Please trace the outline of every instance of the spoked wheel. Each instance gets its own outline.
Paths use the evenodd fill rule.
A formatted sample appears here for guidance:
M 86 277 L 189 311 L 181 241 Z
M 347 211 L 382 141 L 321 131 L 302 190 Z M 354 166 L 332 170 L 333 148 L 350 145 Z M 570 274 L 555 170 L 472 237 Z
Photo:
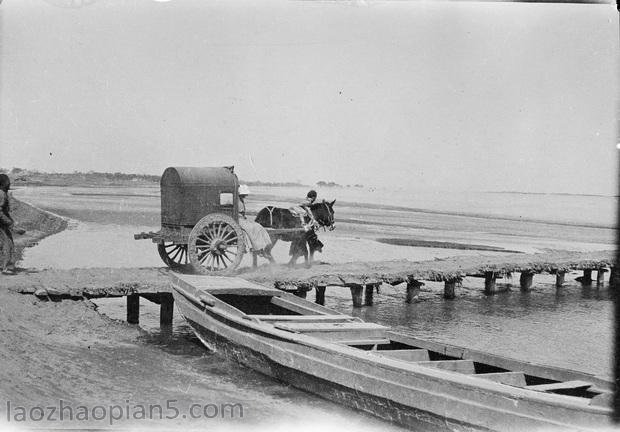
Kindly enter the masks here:
M 167 266 L 176 271 L 183 272 L 187 272 L 191 271 L 193 267 L 190 263 L 188 253 L 188 248 L 187 244 L 181 244 L 170 242 L 159 242 L 157 246 L 160 257 Z
M 196 224 L 189 235 L 188 246 L 188 253 L 190 262 L 196 272 L 204 274 L 228 274 L 238 267 L 245 252 L 245 242 L 241 228 L 235 220 L 227 215 L 215 213 L 204 217 Z

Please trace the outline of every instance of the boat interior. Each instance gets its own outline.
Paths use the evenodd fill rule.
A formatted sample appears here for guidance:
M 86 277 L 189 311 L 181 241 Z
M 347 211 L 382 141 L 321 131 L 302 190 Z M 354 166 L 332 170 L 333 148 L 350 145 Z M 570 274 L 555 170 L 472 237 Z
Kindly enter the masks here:
M 511 386 L 542 392 L 567 396 L 591 405 L 609 406 L 612 397 L 611 382 L 588 374 L 541 366 L 434 342 L 425 341 L 390 331 L 389 327 L 363 321 L 358 318 L 342 314 L 281 291 L 232 293 L 228 291 L 210 293 L 247 319 L 257 322 L 268 323 L 280 330 L 310 335 L 323 340 L 370 352 L 379 357 L 470 375 Z

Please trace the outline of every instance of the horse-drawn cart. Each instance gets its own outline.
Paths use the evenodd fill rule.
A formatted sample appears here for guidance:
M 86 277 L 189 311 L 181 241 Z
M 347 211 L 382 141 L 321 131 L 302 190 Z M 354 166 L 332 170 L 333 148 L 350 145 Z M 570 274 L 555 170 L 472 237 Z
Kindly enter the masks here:
M 168 167 L 161 176 L 161 230 L 156 232 L 144 232 L 134 235 L 134 239 L 151 239 L 157 246 L 160 257 L 171 269 L 183 272 L 195 272 L 209 274 L 226 274 L 237 268 L 249 247 L 246 243 L 246 237 L 239 223 L 239 202 L 238 191 L 239 183 L 233 167 Z M 270 235 L 282 234 L 282 231 L 299 233 L 303 233 L 303 229 L 277 230 L 266 228 Z

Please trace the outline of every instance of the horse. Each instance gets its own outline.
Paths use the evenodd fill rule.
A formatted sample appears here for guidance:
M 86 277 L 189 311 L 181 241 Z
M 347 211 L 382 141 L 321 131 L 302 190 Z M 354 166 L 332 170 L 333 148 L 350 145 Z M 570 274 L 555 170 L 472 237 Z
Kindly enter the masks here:
M 307 214 L 302 215 L 296 214 L 290 209 L 268 206 L 259 211 L 255 219 L 256 222 L 266 228 L 282 229 L 303 228 L 307 230 L 302 233 L 296 232 L 294 233 L 270 234 L 273 243 L 265 249 L 264 254 L 271 262 L 275 262 L 271 254 L 271 250 L 278 240 L 286 241 L 290 241 L 291 245 L 289 251 L 291 258 L 288 265 L 293 267 L 299 257 L 303 255 L 306 266 L 310 266 L 313 260 L 314 253 L 317 251 L 322 252 L 323 245 L 315 234 L 315 227 L 310 225 L 311 219 Z M 335 229 L 333 206 L 336 200 L 330 202 L 324 201 L 311 204 L 309 208 L 318 226 L 331 230 Z

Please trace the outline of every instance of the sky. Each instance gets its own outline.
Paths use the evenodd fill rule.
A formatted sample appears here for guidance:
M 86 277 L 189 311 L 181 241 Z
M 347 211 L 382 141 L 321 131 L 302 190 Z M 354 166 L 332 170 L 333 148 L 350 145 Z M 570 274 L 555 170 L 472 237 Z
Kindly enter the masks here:
M 446 2 L 321 2 L 299 1 L 223 2 L 196 0 L 4 0 L 0 8 L 0 168 L 21 167 L 55 172 L 96 171 L 159 174 L 168 166 L 235 166 L 240 177 L 247 180 L 315 182 L 319 181 L 417 189 L 590 193 L 617 194 L 618 16 L 614 5 Z

